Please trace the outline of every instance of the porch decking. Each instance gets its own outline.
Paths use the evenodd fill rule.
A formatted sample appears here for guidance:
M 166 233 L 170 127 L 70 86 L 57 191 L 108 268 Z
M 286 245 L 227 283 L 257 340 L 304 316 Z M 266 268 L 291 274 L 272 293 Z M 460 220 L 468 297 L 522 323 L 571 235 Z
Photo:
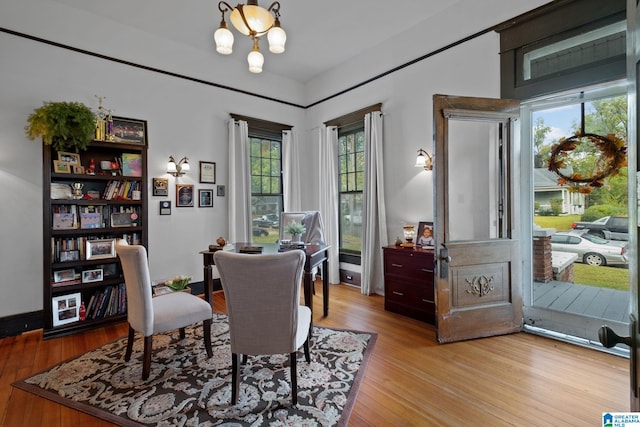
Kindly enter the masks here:
M 599 318 L 624 323 L 629 323 L 629 292 L 557 281 L 551 281 L 546 283 L 534 282 L 534 306 L 562 312 Z

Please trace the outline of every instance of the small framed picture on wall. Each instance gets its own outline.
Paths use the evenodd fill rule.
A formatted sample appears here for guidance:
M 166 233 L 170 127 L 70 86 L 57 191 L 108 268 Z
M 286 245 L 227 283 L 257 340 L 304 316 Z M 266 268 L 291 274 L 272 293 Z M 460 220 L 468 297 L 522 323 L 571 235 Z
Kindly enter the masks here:
M 199 202 L 199 207 L 213 207 L 213 190 L 211 189 L 200 189 L 198 190 Z
M 176 207 L 194 207 L 194 185 L 190 184 L 176 184 Z

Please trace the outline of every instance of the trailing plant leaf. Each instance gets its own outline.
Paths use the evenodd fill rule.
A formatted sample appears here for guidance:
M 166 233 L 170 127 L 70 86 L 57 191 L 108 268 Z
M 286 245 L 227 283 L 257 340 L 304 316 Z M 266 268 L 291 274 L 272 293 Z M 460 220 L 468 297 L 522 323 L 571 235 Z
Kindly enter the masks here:
M 91 109 L 79 102 L 46 102 L 43 106 L 38 108 L 29 116 L 25 130 L 28 137 L 33 140 L 40 137 L 46 145 L 52 145 L 58 151 L 71 151 L 78 152 L 86 149 L 89 143 L 93 140 L 95 131 L 95 117 Z

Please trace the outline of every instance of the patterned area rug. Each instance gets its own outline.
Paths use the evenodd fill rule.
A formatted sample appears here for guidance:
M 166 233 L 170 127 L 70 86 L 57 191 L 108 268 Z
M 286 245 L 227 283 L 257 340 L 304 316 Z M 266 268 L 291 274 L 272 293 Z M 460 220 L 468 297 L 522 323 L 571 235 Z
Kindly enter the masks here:
M 178 331 L 154 336 L 154 347 L 150 378 L 146 381 L 141 380 L 142 340 L 137 333 L 132 359 L 127 363 L 123 359 L 127 338 L 120 339 L 13 384 L 13 386 L 122 426 L 156 425 L 161 426 L 298 426 L 323 426 L 346 425 L 367 363 L 376 339 L 376 334 L 324 328 L 315 326 L 311 343 L 311 363 L 307 365 L 302 351 L 298 351 L 298 405 L 292 408 L 288 355 L 249 357 L 247 364 L 242 365 L 242 381 L 237 405 L 231 407 L 231 359 L 227 319 L 225 315 L 214 313 L 212 329 L 213 358 L 207 359 L 203 344 L 201 324 L 187 328 L 185 340 L 179 340 Z

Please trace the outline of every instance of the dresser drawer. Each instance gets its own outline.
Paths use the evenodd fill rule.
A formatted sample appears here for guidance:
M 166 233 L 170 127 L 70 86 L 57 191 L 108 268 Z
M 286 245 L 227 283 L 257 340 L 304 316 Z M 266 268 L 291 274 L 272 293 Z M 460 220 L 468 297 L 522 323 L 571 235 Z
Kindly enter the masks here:
M 400 281 L 393 279 L 387 279 L 385 282 L 386 287 L 385 292 L 385 298 L 390 300 L 408 305 L 414 305 L 418 307 L 425 304 L 434 304 L 434 290 L 432 284 L 416 285 L 415 283 Z
M 397 252 L 391 252 L 386 254 L 384 263 L 385 275 L 390 275 L 411 278 L 419 280 L 428 279 L 432 281 L 433 275 L 433 255 L 412 253 L 407 250 L 407 253 Z

